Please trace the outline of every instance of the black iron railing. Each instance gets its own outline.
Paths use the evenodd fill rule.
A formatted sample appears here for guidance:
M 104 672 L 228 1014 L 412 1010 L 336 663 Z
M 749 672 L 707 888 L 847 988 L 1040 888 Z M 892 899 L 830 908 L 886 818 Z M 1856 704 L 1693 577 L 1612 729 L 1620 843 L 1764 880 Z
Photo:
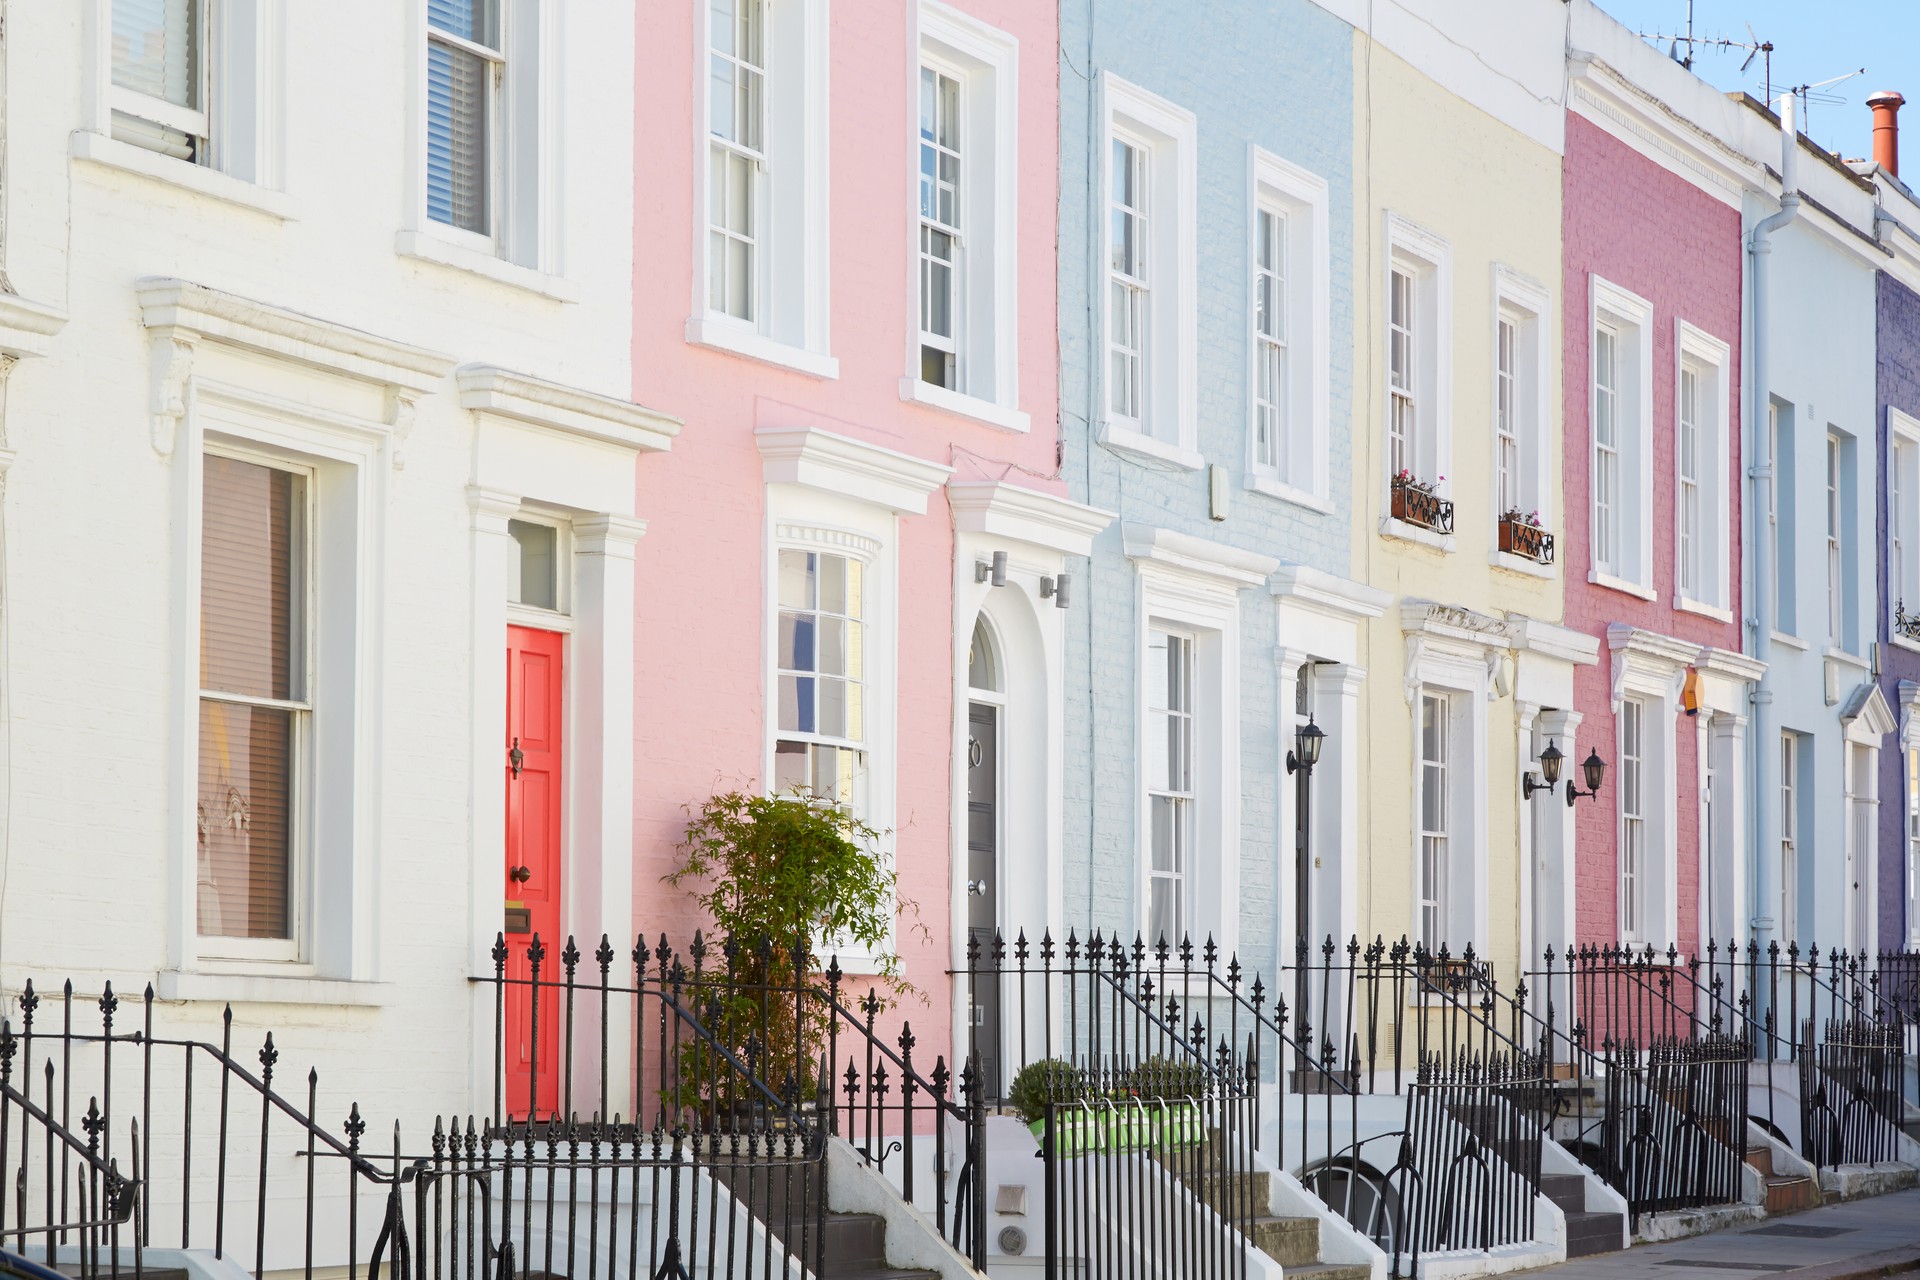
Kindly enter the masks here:
M 1746 1084 L 1752 1056 L 1748 1044 L 1729 1036 L 1713 1035 L 1700 1039 L 1677 1039 L 1655 1043 L 1644 1049 L 1610 1048 L 1604 1079 L 1605 1106 L 1598 1172 L 1625 1198 L 1635 1231 L 1645 1214 L 1742 1201 L 1747 1115 Z
M 525 949 L 495 943 L 493 973 L 473 980 L 489 992 L 493 1012 L 496 1107 L 519 1123 L 572 1114 L 577 1098 L 596 1097 L 602 1106 L 629 1079 L 640 1098 L 657 1094 L 702 1125 L 739 1126 L 742 1133 L 785 1128 L 841 1140 L 926 1214 L 959 1253 L 981 1267 L 986 1256 L 983 1086 L 972 1062 L 955 1073 L 942 1053 L 927 1070 L 910 1021 L 893 1022 L 895 1004 L 882 983 L 848 974 L 807 940 L 710 942 L 698 932 L 684 948 L 639 940 L 616 974 L 616 953 L 604 937 L 589 956 L 570 938 L 555 954 L 536 936 Z M 810 1203 L 816 1232 L 824 1232 L 824 1199 L 816 1194 Z
M 1898 1159 L 1903 1116 L 1904 1027 L 1857 1020 L 1827 1022 L 1818 1041 L 1810 1019 L 1802 1028 L 1800 1057 L 1801 1153 L 1817 1167 L 1886 1162 Z

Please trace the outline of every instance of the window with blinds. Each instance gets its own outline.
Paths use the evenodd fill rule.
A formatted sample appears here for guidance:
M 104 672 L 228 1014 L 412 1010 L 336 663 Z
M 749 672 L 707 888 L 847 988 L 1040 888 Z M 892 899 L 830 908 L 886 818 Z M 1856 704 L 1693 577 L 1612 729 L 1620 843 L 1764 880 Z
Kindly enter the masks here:
M 197 813 L 198 835 L 198 931 L 204 936 L 291 941 L 294 936 L 294 869 L 298 850 L 299 764 L 310 712 L 306 654 L 307 477 L 295 472 L 210 454 L 204 459 L 201 565 L 201 642 Z
M 496 88 L 504 74 L 505 60 L 498 0 L 428 0 L 427 131 L 427 212 L 431 220 L 481 235 L 493 234 L 492 202 L 495 137 L 493 100 Z
M 117 139 L 182 159 L 202 160 L 207 130 L 204 63 L 204 0 L 113 0 L 111 19 L 111 69 L 113 86 L 139 96 L 116 100 L 111 130 Z

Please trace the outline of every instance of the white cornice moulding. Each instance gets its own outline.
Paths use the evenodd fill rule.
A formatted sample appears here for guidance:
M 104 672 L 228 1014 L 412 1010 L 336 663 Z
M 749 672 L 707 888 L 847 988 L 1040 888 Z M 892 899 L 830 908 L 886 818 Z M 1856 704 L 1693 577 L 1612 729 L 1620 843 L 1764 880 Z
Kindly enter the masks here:
M 1626 624 L 1614 623 L 1607 627 L 1608 648 L 1617 654 L 1628 654 L 1651 663 L 1676 668 L 1692 666 L 1702 658 L 1703 649 L 1699 644 Z
M 1763 678 L 1768 668 L 1766 663 L 1741 653 L 1713 646 L 1705 646 L 1700 649 L 1696 665 L 1706 672 L 1745 682 L 1757 682 Z
M 1390 593 L 1306 565 L 1286 564 L 1274 569 L 1268 580 L 1270 593 L 1284 603 L 1303 607 L 1342 620 L 1373 619 L 1383 615 L 1394 599 Z
M 684 424 L 680 420 L 623 400 L 487 365 L 462 365 L 456 376 L 461 406 L 477 413 L 495 416 L 560 434 L 580 437 L 640 452 L 666 452 Z
M 1134 522 L 1125 522 L 1122 526 L 1124 552 L 1127 557 L 1173 575 L 1211 586 L 1239 590 L 1261 585 L 1280 563 L 1272 557 L 1219 544 L 1191 535 Z
M 68 318 L 66 313 L 50 305 L 35 302 L 15 294 L 0 294 L 0 355 L 14 358 L 44 356 L 49 348 L 49 340 L 63 328 Z
M 1898 723 L 1876 680 L 1869 680 L 1859 684 L 1843 706 L 1839 718 L 1844 731 L 1854 740 L 1864 740 L 1873 745 L 1897 728 Z
M 151 278 L 140 281 L 135 289 L 145 327 L 215 341 L 369 381 L 423 393 L 433 388 L 456 367 L 453 356 L 388 339 L 365 331 L 177 279 Z
M 1460 606 L 1454 606 L 1423 599 L 1407 599 L 1401 603 L 1399 620 L 1402 632 L 1493 649 L 1509 648 L 1512 640 L 1509 624 L 1502 619 Z
M 1751 160 L 1640 87 L 1601 58 L 1589 55 L 1571 60 L 1570 109 L 1719 202 L 1738 208 L 1745 188 L 1763 185 L 1763 170 Z
M 1001 480 L 948 480 L 946 488 L 957 531 L 980 533 L 1028 544 L 1068 556 L 1090 555 L 1093 539 L 1115 519 L 1115 514 L 1071 501 L 1065 497 L 1030 489 Z
M 755 430 L 756 443 L 763 460 L 763 476 L 766 483 L 791 483 L 889 508 L 900 514 L 925 515 L 928 495 L 953 475 L 953 468 L 817 428 L 807 427 L 774 427 Z
M 1508 620 L 1512 646 L 1517 652 L 1528 653 L 1576 665 L 1593 665 L 1598 662 L 1600 646 L 1599 638 L 1551 622 L 1509 613 Z

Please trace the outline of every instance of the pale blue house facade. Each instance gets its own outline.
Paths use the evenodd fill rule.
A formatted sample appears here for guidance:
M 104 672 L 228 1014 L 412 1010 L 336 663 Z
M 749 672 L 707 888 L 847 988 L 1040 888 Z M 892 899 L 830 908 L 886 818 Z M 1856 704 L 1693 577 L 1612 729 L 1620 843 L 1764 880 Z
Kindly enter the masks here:
M 1096 0 L 1062 8 L 1060 326 L 1063 468 L 1075 499 L 1119 516 L 1098 540 L 1069 626 L 1065 761 L 1065 919 L 1134 937 L 1191 933 L 1272 974 L 1276 945 L 1303 923 L 1322 936 L 1352 921 L 1358 680 L 1356 628 L 1385 603 L 1348 580 L 1353 396 L 1352 28 L 1306 0 L 1231 0 L 1195 9 L 1181 0 Z M 1297 729 L 1310 718 L 1329 736 L 1310 782 L 1286 767 Z

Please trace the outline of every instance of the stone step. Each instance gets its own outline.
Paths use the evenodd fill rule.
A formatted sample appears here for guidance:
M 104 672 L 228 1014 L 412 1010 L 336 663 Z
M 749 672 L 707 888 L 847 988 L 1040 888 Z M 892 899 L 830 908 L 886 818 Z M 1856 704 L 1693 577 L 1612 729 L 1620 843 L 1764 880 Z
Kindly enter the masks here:
M 877 1215 L 828 1213 L 825 1221 L 824 1253 L 827 1264 L 840 1263 L 848 1266 L 865 1265 L 884 1265 L 886 1234 L 884 1221 Z
M 1566 1255 L 1569 1259 L 1620 1250 L 1623 1234 L 1623 1216 L 1616 1212 L 1590 1212 L 1580 1211 L 1566 1213 Z
M 1585 1179 L 1582 1175 L 1542 1174 L 1539 1191 L 1565 1213 L 1575 1213 L 1585 1211 Z
M 1346 1264 L 1321 1262 L 1294 1266 L 1285 1266 L 1285 1280 L 1371 1280 L 1371 1268 L 1365 1264 Z
M 1256 1246 L 1290 1273 L 1295 1267 L 1311 1264 L 1318 1260 L 1320 1243 L 1318 1219 L 1308 1217 L 1281 1217 L 1262 1215 L 1253 1222 L 1252 1238 Z
M 1774 1177 L 1773 1152 L 1769 1145 L 1748 1146 L 1745 1153 L 1745 1162 L 1766 1177 Z
M 1815 1207 L 1819 1202 L 1817 1186 L 1810 1177 L 1771 1175 L 1766 1178 L 1765 1210 L 1769 1215 L 1794 1212 Z

